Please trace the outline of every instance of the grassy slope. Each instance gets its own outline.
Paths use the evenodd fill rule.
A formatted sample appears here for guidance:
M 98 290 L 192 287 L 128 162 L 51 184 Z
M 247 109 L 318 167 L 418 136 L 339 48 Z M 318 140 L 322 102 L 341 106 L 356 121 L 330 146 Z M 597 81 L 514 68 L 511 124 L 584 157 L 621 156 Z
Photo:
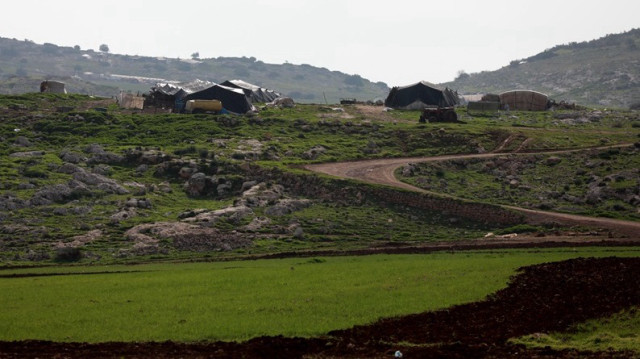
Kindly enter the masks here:
M 246 162 L 302 173 L 288 166 L 317 161 L 330 161 L 397 156 L 412 156 L 475 152 L 495 149 L 512 134 L 516 139 L 504 149 L 514 150 L 527 138 L 526 150 L 585 147 L 638 141 L 638 113 L 619 111 L 601 111 L 598 121 L 575 123 L 560 121 L 555 112 L 501 114 L 497 117 L 473 117 L 461 111 L 461 117 L 467 124 L 418 124 L 416 111 L 397 111 L 368 115 L 347 106 L 344 112 L 336 112 L 319 105 L 301 105 L 293 109 L 264 110 L 256 117 L 216 117 L 208 115 L 134 114 L 109 106 L 106 113 L 93 110 L 106 105 L 86 96 L 30 94 L 0 97 L 0 136 L 5 139 L 0 144 L 0 173 L 2 177 L 2 194 L 27 199 L 44 186 L 68 182 L 72 176 L 53 170 L 63 162 L 59 156 L 65 150 L 88 156 L 84 151 L 88 145 L 98 143 L 108 151 L 118 154 L 136 147 L 155 148 L 175 157 L 191 158 L 200 163 L 202 154 L 219 168 L 221 175 L 238 177 L 234 167 Z M 82 197 L 71 203 L 12 210 L 2 214 L 6 224 L 23 225 L 1 233 L 0 257 L 4 265 L 24 262 L 29 251 L 52 253 L 52 243 L 66 242 L 90 229 L 102 227 L 105 238 L 86 247 L 92 261 L 107 263 L 117 260 L 117 251 L 131 247 L 131 243 L 122 240 L 122 233 L 136 224 L 160 221 L 177 221 L 179 213 L 196 208 L 218 209 L 231 204 L 235 197 L 190 198 L 182 191 L 183 179 L 153 175 L 153 166 L 144 172 L 137 171 L 137 164 L 111 166 L 109 176 L 121 183 L 133 181 L 147 185 L 169 182 L 173 192 L 149 192 L 144 196 L 152 202 L 152 209 L 139 209 L 139 215 L 115 225 L 109 224 L 109 218 L 131 195 L 102 194 L 95 197 Z M 302 223 L 306 239 L 300 240 L 285 236 L 258 240 L 250 251 L 263 253 L 296 249 L 362 247 L 379 240 L 421 241 L 476 238 L 499 228 L 471 223 L 451 223 L 439 213 L 416 212 L 409 208 L 383 206 L 371 202 L 359 207 L 341 206 L 329 203 L 315 202 L 312 206 L 302 211 L 273 219 L 276 225 L 285 227 L 294 222 Z M 222 255 L 218 253 L 171 252 L 156 258 L 181 258 Z M 10 157 L 13 152 L 43 150 L 45 156 L 20 158 Z M 76 215 L 61 215 L 53 212 L 60 208 L 71 211 L 91 206 L 91 213 Z M 326 148 L 315 159 L 305 158 L 305 153 L 316 145 Z M 14 144 L 22 135 L 32 143 L 26 148 Z M 71 113 L 59 113 L 54 110 L 61 105 L 74 108 Z M 235 223 L 221 223 L 221 230 L 234 230 Z M 572 185 L 571 191 L 585 191 L 584 187 Z M 483 199 L 472 192 L 466 192 L 471 199 Z M 575 116 L 588 116 L 592 112 L 584 111 Z M 620 215 L 619 211 L 608 211 L 613 215 Z M 256 142 L 260 150 L 251 148 Z M 571 111 L 559 113 L 572 116 Z
M 406 182 L 435 191 L 469 199 L 479 199 L 492 203 L 594 216 L 620 218 L 630 220 L 640 220 L 636 202 L 629 202 L 638 191 L 640 175 L 637 170 L 640 166 L 640 152 L 631 147 L 619 149 L 596 150 L 582 153 L 571 153 L 552 155 L 534 155 L 514 156 L 497 160 L 449 161 L 431 164 L 419 164 L 411 176 L 404 178 Z M 586 194 L 597 190 L 600 193 L 609 193 L 606 197 L 601 198 Z
M 638 256 L 635 249 L 596 249 L 582 248 L 574 250 L 509 251 L 487 252 L 443 253 L 427 255 L 382 255 L 359 257 L 343 257 L 188 264 L 164 264 L 105 268 L 112 273 L 21 278 L 0 278 L 0 340 L 45 339 L 58 341 L 167 340 L 189 341 L 208 340 L 239 340 L 261 335 L 307 336 L 323 334 L 330 330 L 371 322 L 379 318 L 425 311 L 478 300 L 504 286 L 517 267 L 531 264 L 584 256 Z M 35 269 L 2 271 L 0 274 L 21 273 L 101 272 L 104 267 L 37 268 Z

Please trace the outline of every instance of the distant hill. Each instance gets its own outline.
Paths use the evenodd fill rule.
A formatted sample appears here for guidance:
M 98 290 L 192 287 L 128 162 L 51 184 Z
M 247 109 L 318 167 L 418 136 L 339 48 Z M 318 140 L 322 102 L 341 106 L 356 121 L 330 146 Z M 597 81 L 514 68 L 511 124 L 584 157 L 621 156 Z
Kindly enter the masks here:
M 441 84 L 457 90 L 461 94 L 488 93 L 498 93 L 514 89 L 530 89 L 545 93 L 557 101 L 564 100 L 584 105 L 617 107 L 626 108 L 635 103 L 640 102 L 640 29 L 635 29 L 625 33 L 609 35 L 596 40 L 560 45 L 525 59 L 512 61 L 509 65 L 495 71 L 468 74 L 462 73 L 452 82 Z
M 80 93 L 107 96 L 116 95 L 120 89 L 135 92 L 148 92 L 151 85 L 158 81 L 191 81 L 197 79 L 218 82 L 234 79 L 240 79 L 277 91 L 294 98 L 297 102 L 324 103 L 337 103 L 342 98 L 355 98 L 359 100 L 372 100 L 386 97 L 389 90 L 387 84 L 380 82 L 374 83 L 359 76 L 307 65 L 279 64 L 268 64 L 253 58 L 240 58 L 224 57 L 204 59 L 177 59 L 122 55 L 90 50 L 82 50 L 78 47 L 62 47 L 49 43 L 41 44 L 0 37 L 0 93 L 11 94 L 37 91 L 39 87 L 31 85 L 45 79 L 61 79 L 66 82 L 71 81 Z

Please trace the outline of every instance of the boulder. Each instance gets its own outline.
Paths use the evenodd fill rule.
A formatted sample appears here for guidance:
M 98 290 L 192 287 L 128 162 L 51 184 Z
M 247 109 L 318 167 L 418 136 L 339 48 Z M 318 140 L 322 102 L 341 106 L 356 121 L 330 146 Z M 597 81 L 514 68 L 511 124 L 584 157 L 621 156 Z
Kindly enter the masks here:
M 27 182 L 25 183 L 20 183 L 17 188 L 20 190 L 28 190 L 36 188 L 36 187 L 37 186 L 32 183 Z
M 273 206 L 269 207 L 265 210 L 265 214 L 272 216 L 284 216 L 303 209 L 311 205 L 312 201 L 307 199 L 280 199 L 278 203 Z
M 243 230 L 250 232 L 256 232 L 271 224 L 271 219 L 270 219 L 266 217 L 255 217 L 249 224 L 243 227 Z
M 243 205 L 238 206 L 232 206 L 217 210 L 213 211 L 209 211 L 198 214 L 193 217 L 186 218 L 182 221 L 187 222 L 204 222 L 215 223 L 221 219 L 225 219 L 232 222 L 238 222 L 245 218 L 253 215 L 254 213 L 252 209 Z
M 306 160 L 314 160 L 318 158 L 321 155 L 325 153 L 327 149 L 323 146 L 319 145 L 317 145 L 302 154 L 302 158 Z
M 91 144 L 84 148 L 84 150 L 85 152 L 91 154 L 101 154 L 105 153 L 104 149 L 101 145 L 97 144 Z
M 152 207 L 151 201 L 149 199 L 145 198 L 131 198 L 126 201 L 125 206 L 129 208 L 137 208 L 148 209 Z
M 135 164 L 155 165 L 171 160 L 171 156 L 161 151 L 157 150 L 130 149 L 130 150 L 125 151 L 125 155 L 127 162 Z
M 23 136 L 18 136 L 14 142 L 14 145 L 22 147 L 28 147 L 32 146 L 32 145 L 31 141 L 27 138 Z
M 60 166 L 57 168 L 57 172 L 62 173 L 68 174 L 72 174 L 78 172 L 84 172 L 85 170 L 72 163 L 64 163 L 64 164 Z
M 197 171 L 197 167 L 183 167 L 179 170 L 178 174 L 181 178 L 186 179 L 190 179 L 194 174 L 198 173 Z
M 11 194 L 5 193 L 0 195 L 0 211 L 11 211 L 27 207 L 30 204 L 26 201 L 18 198 Z
M 559 157 L 555 156 L 550 156 L 550 157 L 546 159 L 545 163 L 550 166 L 554 166 L 560 163 L 563 160 Z
M 135 242 L 135 245 L 155 245 L 161 239 L 172 238 L 173 245 L 176 249 L 194 251 L 222 251 L 231 250 L 237 248 L 250 246 L 252 242 L 248 239 L 234 232 L 224 233 L 216 229 L 183 222 L 159 222 L 150 224 L 141 224 L 130 229 L 125 232 L 125 238 Z
M 45 155 L 45 151 L 28 151 L 24 152 L 17 152 L 9 154 L 9 157 L 16 158 L 38 157 Z
M 121 195 L 130 193 L 129 191 L 114 181 L 115 182 L 106 182 L 98 184 L 97 187 L 98 189 L 111 194 L 117 194 Z
M 252 207 L 264 207 L 272 203 L 274 203 L 278 200 L 283 197 L 284 188 L 280 185 L 274 185 L 269 187 L 264 183 L 254 185 L 242 193 L 241 199 L 241 203 L 247 206 Z
M 110 216 L 110 222 L 113 224 L 118 224 L 122 221 L 126 220 L 133 217 L 137 215 L 135 208 L 128 208 L 123 210 L 122 210 Z
M 69 163 L 77 164 L 78 163 L 87 161 L 86 157 L 79 154 L 65 150 L 60 153 L 59 158 L 63 161 Z
M 55 185 L 47 186 L 41 189 L 34 194 L 30 200 L 31 205 L 49 205 L 53 203 L 63 203 L 71 199 L 72 195 L 72 189 L 68 185 L 64 184 L 57 184 Z
M 105 153 L 94 154 L 87 162 L 89 164 L 120 164 L 124 163 L 125 158 L 122 156 L 113 153 L 109 153 L 105 152 Z
M 190 196 L 201 196 L 205 194 L 209 188 L 213 188 L 213 183 L 212 179 L 208 177 L 202 172 L 199 172 L 192 175 L 189 179 L 184 185 L 185 192 Z
M 293 231 L 293 237 L 297 239 L 303 239 L 304 237 L 304 233 L 303 228 L 299 225 L 297 225 Z
M 110 175 L 113 171 L 112 167 L 109 166 L 105 164 L 98 164 L 91 169 L 91 172 L 97 174 L 101 175 L 106 176 Z
M 275 99 L 275 100 L 271 102 L 266 104 L 267 107 L 291 108 L 295 107 L 295 103 L 293 99 L 289 97 L 280 97 Z
M 148 187 L 143 184 L 136 182 L 125 182 L 123 185 L 128 188 L 132 190 L 134 195 L 138 196 L 142 196 L 146 194 L 147 192 L 147 188 Z M 150 187 L 149 189 L 152 193 L 156 188 Z

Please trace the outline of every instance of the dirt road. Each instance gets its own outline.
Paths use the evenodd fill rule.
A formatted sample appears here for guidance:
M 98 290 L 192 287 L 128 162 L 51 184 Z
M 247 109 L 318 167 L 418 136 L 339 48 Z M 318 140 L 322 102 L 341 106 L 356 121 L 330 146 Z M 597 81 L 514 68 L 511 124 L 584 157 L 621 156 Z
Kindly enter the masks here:
M 453 197 L 428 191 L 402 182 L 395 177 L 395 172 L 399 167 L 414 163 L 433 162 L 460 159 L 475 159 L 492 158 L 502 156 L 529 155 L 533 152 L 523 153 L 492 153 L 448 155 L 425 157 L 391 158 L 346 162 L 338 162 L 308 165 L 304 167 L 308 170 L 343 178 L 353 179 L 375 184 L 387 185 L 412 191 L 434 194 L 447 197 Z M 640 241 L 640 223 L 638 222 L 575 215 L 569 214 L 535 210 L 503 205 L 502 207 L 521 212 L 527 218 L 527 222 L 532 224 L 555 223 L 574 226 L 578 225 L 593 228 L 605 229 L 628 238 Z M 615 147 L 625 147 L 630 145 L 620 145 L 583 149 L 561 150 L 534 152 L 538 154 L 557 154 L 597 149 L 605 149 Z

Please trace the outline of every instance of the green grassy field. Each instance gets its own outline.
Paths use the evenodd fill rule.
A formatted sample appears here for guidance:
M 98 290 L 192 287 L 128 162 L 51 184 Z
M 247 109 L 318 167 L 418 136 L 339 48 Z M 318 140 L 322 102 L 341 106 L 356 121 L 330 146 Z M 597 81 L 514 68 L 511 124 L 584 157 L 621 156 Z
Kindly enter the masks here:
M 162 341 L 241 340 L 262 335 L 313 336 L 333 330 L 371 322 L 380 318 L 420 312 L 483 299 L 487 295 L 505 286 L 509 278 L 519 266 L 578 257 L 625 256 L 640 256 L 636 248 L 578 248 L 574 249 L 494 251 L 490 252 L 439 253 L 426 255 L 382 255 L 351 257 L 306 258 L 206 263 L 164 264 L 101 267 L 93 266 L 49 267 L 0 271 L 0 340 L 42 339 L 58 341 Z M 7 277 L 11 274 L 43 274 L 30 277 Z
M 512 340 L 513 343 L 524 344 L 531 347 L 552 347 L 558 349 L 572 348 L 581 350 L 604 351 L 611 349 L 618 350 L 632 350 L 640 353 L 640 313 L 638 308 L 630 308 L 619 313 L 611 317 L 597 320 L 592 320 L 572 326 L 568 331 L 564 332 L 542 333 L 536 333 Z

